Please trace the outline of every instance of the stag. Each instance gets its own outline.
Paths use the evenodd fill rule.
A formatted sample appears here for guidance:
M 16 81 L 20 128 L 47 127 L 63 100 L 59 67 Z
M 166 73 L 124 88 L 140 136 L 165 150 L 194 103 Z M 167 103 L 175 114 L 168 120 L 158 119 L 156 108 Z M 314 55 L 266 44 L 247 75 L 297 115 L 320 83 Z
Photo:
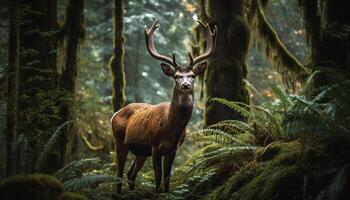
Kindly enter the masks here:
M 204 73 L 208 63 L 205 60 L 211 56 L 214 50 L 215 46 L 217 27 L 212 31 L 208 24 L 198 21 L 206 29 L 206 49 L 203 54 L 193 59 L 190 52 L 189 54 L 190 64 L 185 66 L 177 65 L 174 52 L 172 58 L 159 54 L 154 45 L 153 38 L 154 31 L 159 27 L 158 20 L 155 20 L 149 31 L 146 26 L 144 30 L 147 48 L 151 56 L 161 61 L 161 68 L 164 74 L 172 78 L 174 82 L 172 97 L 170 102 L 164 102 L 156 105 L 152 105 L 144 103 L 132 103 L 126 106 L 115 113 L 111 119 L 112 127 L 116 145 L 118 168 L 118 175 L 122 180 L 125 163 L 129 150 L 136 156 L 127 175 L 130 190 L 134 190 L 134 182 L 137 174 L 144 164 L 146 157 L 152 156 L 153 165 L 155 177 L 156 191 L 160 191 L 162 175 L 162 159 L 164 156 L 163 169 L 163 183 L 164 191 L 168 193 L 171 169 L 176 153 L 178 147 L 183 143 L 186 132 L 185 130 L 192 114 L 194 94 L 194 83 L 195 77 Z M 122 182 L 117 183 L 117 193 L 121 192 Z

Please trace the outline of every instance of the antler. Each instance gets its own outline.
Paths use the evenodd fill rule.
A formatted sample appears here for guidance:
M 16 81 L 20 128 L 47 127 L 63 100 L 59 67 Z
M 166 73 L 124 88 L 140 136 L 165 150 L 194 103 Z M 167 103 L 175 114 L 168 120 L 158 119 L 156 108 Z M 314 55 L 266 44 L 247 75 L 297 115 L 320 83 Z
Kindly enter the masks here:
M 206 30 L 207 34 L 206 39 L 207 43 L 205 52 L 201 55 L 193 59 L 191 55 L 191 53 L 189 53 L 190 62 L 190 66 L 195 66 L 195 65 L 211 56 L 215 48 L 216 42 L 217 26 L 215 25 L 213 33 L 211 30 L 209 26 L 209 23 L 205 24 L 202 21 L 198 20 L 198 21 Z
M 154 45 L 153 38 L 154 31 L 158 28 L 159 28 L 158 19 L 156 19 L 153 24 L 149 30 L 148 31 L 147 26 L 145 26 L 144 31 L 145 35 L 146 43 L 147 48 L 151 56 L 152 56 L 157 59 L 165 62 L 169 64 L 174 67 L 178 66 L 175 60 L 175 56 L 174 51 L 172 58 L 159 54 Z

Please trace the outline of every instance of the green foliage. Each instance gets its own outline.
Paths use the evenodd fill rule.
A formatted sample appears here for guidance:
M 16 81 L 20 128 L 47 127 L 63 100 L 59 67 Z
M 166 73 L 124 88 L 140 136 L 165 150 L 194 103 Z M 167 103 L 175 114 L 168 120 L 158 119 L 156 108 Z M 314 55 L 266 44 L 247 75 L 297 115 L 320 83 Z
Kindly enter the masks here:
M 288 137 L 320 138 L 323 141 L 333 141 L 337 139 L 350 141 L 350 135 L 349 118 L 348 120 L 350 105 L 348 100 L 350 97 L 350 90 L 349 92 L 350 81 L 344 81 L 344 82 L 323 87 L 318 94 L 311 97 L 307 95 L 297 96 L 292 96 L 293 103 L 289 108 L 285 120 L 284 127 L 284 131 Z
M 55 175 L 59 180 L 63 182 L 80 177 L 84 174 L 83 173 L 89 170 L 94 169 L 101 167 L 101 160 L 97 158 L 86 158 L 88 159 L 83 159 L 76 161 L 74 161 L 70 163 L 61 169 L 56 172 Z
M 43 149 L 38 156 L 37 160 L 34 159 L 33 148 L 31 145 L 29 137 L 27 134 L 23 134 L 19 135 L 13 149 L 12 150 L 11 155 L 12 160 L 11 161 L 13 167 L 11 170 L 14 172 L 11 174 L 21 174 L 28 173 L 33 171 L 33 169 L 38 173 L 42 173 L 47 171 L 48 164 L 47 159 L 50 155 L 50 153 L 57 151 L 57 143 L 62 136 L 64 135 L 65 131 L 61 130 L 66 126 L 71 123 L 71 121 L 67 121 L 58 127 L 45 144 L 43 145 Z
M 109 175 L 111 176 L 105 175 L 92 175 L 90 176 L 84 176 L 80 177 L 64 182 L 64 184 L 65 188 L 69 191 L 77 192 L 81 192 L 90 187 L 95 187 L 99 184 L 104 183 L 115 183 L 119 182 L 120 179 L 116 176 Z
M 111 199 L 115 193 L 113 186 L 120 181 L 120 178 L 113 173 L 107 166 L 104 166 L 99 158 L 90 158 L 86 159 L 82 159 L 77 161 L 74 161 L 69 164 L 55 173 L 55 175 L 63 184 L 65 189 L 70 192 L 77 192 L 86 195 L 90 199 Z
M 54 150 L 55 145 L 57 145 L 58 139 L 63 136 L 62 135 L 66 133 L 65 130 L 61 130 L 66 126 L 71 123 L 73 122 L 71 121 L 67 121 L 58 127 L 54 134 L 53 134 L 45 145 L 43 150 L 40 154 L 39 158 L 36 163 L 35 169 L 38 173 L 39 172 L 43 171 L 43 168 L 48 156 L 48 154 Z

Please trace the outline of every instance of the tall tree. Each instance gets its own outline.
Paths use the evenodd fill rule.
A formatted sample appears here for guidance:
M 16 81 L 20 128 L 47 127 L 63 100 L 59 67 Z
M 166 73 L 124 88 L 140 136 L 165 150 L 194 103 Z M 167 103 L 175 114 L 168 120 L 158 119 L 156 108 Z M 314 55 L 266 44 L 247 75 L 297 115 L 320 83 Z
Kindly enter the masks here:
M 63 99 L 60 111 L 61 118 L 62 122 L 70 121 L 74 120 L 75 111 L 74 104 L 76 83 L 78 67 L 78 56 L 79 44 L 81 44 L 84 39 L 85 35 L 84 14 L 84 0 L 70 0 L 67 7 L 65 24 L 63 30 L 66 40 L 66 47 L 65 66 L 62 72 L 60 79 L 60 86 L 67 95 L 67 98 Z M 70 157 L 70 145 L 75 134 L 72 130 L 73 125 L 70 125 L 66 132 L 65 136 L 61 142 L 61 161 L 62 165 L 66 163 Z
M 228 0 L 224 0 L 219 2 L 212 0 L 208 1 L 209 14 L 213 19 L 218 28 L 218 34 L 216 48 L 214 53 L 209 61 L 209 65 L 206 71 L 205 79 L 206 97 L 207 98 L 205 108 L 205 126 L 207 126 L 226 119 L 242 119 L 242 116 L 230 109 L 228 109 L 223 105 L 218 104 L 211 101 L 211 98 L 216 97 L 223 98 L 228 100 L 249 103 L 249 99 L 248 92 L 243 82 L 247 75 L 247 70 L 246 61 L 250 38 L 250 31 L 243 15 L 243 0 L 238 0 L 234 1 Z
M 18 23 L 19 9 L 16 0 L 15 4 L 9 7 L 10 14 L 9 21 L 9 33 L 8 56 L 8 62 L 7 87 L 7 142 L 6 140 L 7 148 L 7 175 L 11 174 L 12 165 L 13 161 L 12 149 L 15 143 L 17 132 L 17 111 L 16 113 L 17 105 L 17 82 L 19 66 L 19 32 Z
M 113 55 L 110 60 L 110 69 L 113 80 L 113 94 L 112 99 L 114 111 L 119 110 L 124 105 L 125 101 L 125 93 L 124 95 L 125 88 L 125 84 L 124 61 L 123 59 L 124 55 L 124 50 L 123 45 L 124 41 L 123 32 L 123 0 L 115 0 L 114 3 L 114 48 Z
M 18 116 L 17 133 L 25 138 L 27 151 L 31 153 L 20 159 L 27 164 L 21 168 L 22 174 L 34 171 L 34 164 L 43 145 L 54 131 L 58 124 L 58 109 L 56 105 L 56 94 L 54 90 L 57 85 L 57 31 L 58 27 L 57 18 L 57 0 L 20 0 L 20 14 L 19 18 L 21 23 L 19 25 L 19 64 L 18 87 Z M 57 163 L 51 161 L 50 165 L 56 165 Z
M 134 102 L 139 102 L 142 100 L 139 93 L 139 85 L 140 75 L 139 77 L 140 69 L 140 57 L 141 43 L 143 40 L 143 38 L 141 32 L 137 35 L 137 36 L 135 48 L 136 49 L 134 57 L 134 62 L 132 66 L 133 73 L 133 77 L 134 97 Z
M 319 0 L 312 1 L 308 0 L 299 0 L 299 4 L 303 11 L 307 40 L 311 48 L 312 55 L 311 56 L 311 65 L 313 71 L 320 70 L 321 72 L 315 79 L 315 87 L 319 88 L 326 85 L 338 82 L 345 79 L 349 79 L 350 71 L 350 34 L 349 30 L 350 22 L 350 14 L 348 11 L 347 2 L 340 0 L 327 0 L 323 1 Z

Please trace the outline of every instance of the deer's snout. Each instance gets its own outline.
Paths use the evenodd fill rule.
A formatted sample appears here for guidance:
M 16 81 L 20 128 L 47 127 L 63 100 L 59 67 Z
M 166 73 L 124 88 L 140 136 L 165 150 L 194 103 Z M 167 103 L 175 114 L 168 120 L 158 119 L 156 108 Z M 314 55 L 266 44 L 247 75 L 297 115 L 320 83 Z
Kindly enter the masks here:
M 190 90 L 191 88 L 191 84 L 187 82 L 185 82 L 181 84 L 181 89 L 186 90 Z

